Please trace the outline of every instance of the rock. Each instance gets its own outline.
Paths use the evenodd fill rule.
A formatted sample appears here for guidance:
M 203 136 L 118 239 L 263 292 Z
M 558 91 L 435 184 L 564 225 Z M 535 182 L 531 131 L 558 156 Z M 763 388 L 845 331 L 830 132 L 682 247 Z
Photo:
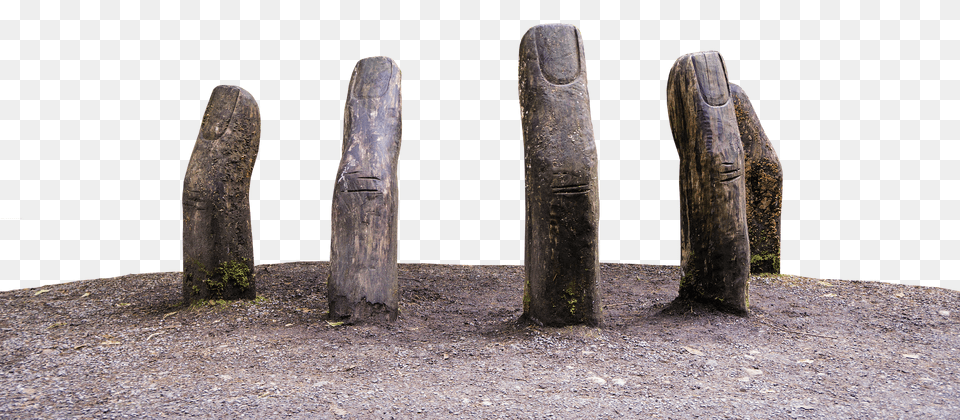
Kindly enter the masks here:
M 331 253 L 331 272 L 327 284 L 330 319 L 352 323 L 370 319 L 393 321 L 397 319 L 399 296 L 397 266 L 398 189 L 397 166 L 401 142 L 401 71 L 389 57 L 372 57 L 358 61 L 352 75 L 345 106 L 342 157 L 336 176 L 332 208 Z
M 713 359 L 709 359 L 705 362 L 705 366 L 710 367 L 714 367 L 718 366 L 719 362 Z
M 600 325 L 602 318 L 598 288 L 599 274 L 598 236 L 599 218 L 599 203 L 596 152 L 587 86 L 586 62 L 581 34 L 575 26 L 563 24 L 537 25 L 526 32 L 520 43 L 519 72 L 519 90 L 525 161 L 525 261 L 524 317 L 543 325 L 560 326 L 577 324 Z
M 747 375 L 751 377 L 763 375 L 763 371 L 759 369 L 745 368 L 743 368 L 743 369 Z
M 348 414 L 348 412 L 340 407 L 334 403 L 330 405 L 330 410 L 334 415 L 339 416 L 344 416 Z
M 256 298 L 253 244 L 249 200 L 250 181 L 259 148 L 261 122 L 258 105 L 253 97 L 239 86 L 217 86 L 211 94 L 185 176 L 182 197 L 183 221 L 183 294 L 185 301 L 194 302 L 212 299 L 251 299 Z
M 948 310 L 940 310 L 939 309 L 938 314 L 945 317 L 950 316 L 951 312 Z
M 623 386 L 626 384 L 626 380 L 622 378 L 615 378 L 611 380 L 615 385 L 622 386 Z
M 587 378 L 587 380 L 595 384 L 601 385 L 605 385 L 607 381 L 604 379 L 598 376 L 591 376 Z
M 748 96 L 739 85 L 730 83 L 729 87 L 735 111 L 744 154 L 744 170 L 746 193 L 746 212 L 750 246 L 750 273 L 780 273 L 780 252 L 783 173 L 777 154 L 761 125 Z
M 711 51 L 684 55 L 677 60 L 670 71 L 667 86 L 667 103 L 671 129 L 680 160 L 681 250 L 681 276 L 678 301 L 696 301 L 710 304 L 724 311 L 745 315 L 748 308 L 747 296 L 750 261 L 748 230 L 746 222 L 746 199 L 744 177 L 744 152 L 740 138 L 735 109 L 731 96 L 724 61 L 719 53 Z
M 688 352 L 688 353 L 699 356 L 703 356 L 705 354 L 701 351 L 690 347 L 685 346 L 681 347 Z

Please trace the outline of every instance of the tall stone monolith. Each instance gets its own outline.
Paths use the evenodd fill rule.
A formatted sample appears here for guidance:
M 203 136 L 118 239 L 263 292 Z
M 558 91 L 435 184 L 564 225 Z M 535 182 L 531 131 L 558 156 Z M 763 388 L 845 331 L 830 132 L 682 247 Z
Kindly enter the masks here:
M 746 193 L 744 179 L 744 154 L 724 62 L 720 54 L 714 51 L 686 54 L 677 60 L 670 71 L 667 86 L 667 103 L 671 130 L 680 159 L 681 273 L 678 301 L 696 301 L 710 304 L 722 310 L 735 313 L 746 313 L 748 308 L 749 242 L 746 218 Z
M 730 91 L 734 102 L 745 159 L 746 213 L 750 244 L 750 273 L 780 273 L 781 216 L 783 179 L 782 168 L 773 145 L 766 135 L 748 96 L 740 86 L 730 83 Z
M 401 142 L 401 71 L 389 57 L 371 57 L 359 61 L 354 69 L 349 86 L 344 114 L 342 157 L 336 176 L 332 207 L 331 270 L 327 290 L 330 318 L 350 323 L 366 321 L 392 321 L 397 318 L 399 298 L 397 256 L 398 198 L 397 166 Z
M 600 272 L 598 250 L 599 204 L 596 151 L 587 85 L 586 63 L 581 34 L 575 26 L 563 24 L 537 25 L 526 32 L 520 43 L 519 62 L 519 94 L 525 158 L 525 268 L 524 317 L 540 324 L 558 326 L 576 324 L 599 325 L 602 319 L 598 286 Z
M 253 242 L 249 198 L 251 176 L 258 154 L 261 125 L 258 105 L 253 97 L 241 87 L 223 85 L 214 89 L 208 102 L 185 176 L 182 195 L 183 223 L 183 293 L 186 302 L 210 299 L 255 299 Z

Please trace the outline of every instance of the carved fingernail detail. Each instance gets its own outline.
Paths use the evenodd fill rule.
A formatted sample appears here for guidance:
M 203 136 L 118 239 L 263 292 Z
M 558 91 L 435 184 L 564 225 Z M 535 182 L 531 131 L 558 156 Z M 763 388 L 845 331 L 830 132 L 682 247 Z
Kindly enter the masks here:
M 554 84 L 569 84 L 580 74 L 580 57 L 578 31 L 575 26 L 564 24 L 553 24 L 537 26 L 537 49 L 541 73 L 550 82 Z
M 367 58 L 360 60 L 357 65 L 357 75 L 354 80 L 353 95 L 358 98 L 377 98 L 383 96 L 386 92 L 390 80 L 393 73 L 393 61 L 386 57 L 380 56 Z
M 227 129 L 231 120 L 236 107 L 241 90 L 235 86 L 220 85 L 216 87 L 211 94 L 207 107 L 204 114 L 201 126 L 201 134 L 204 139 L 209 140 L 214 140 L 220 138 Z
M 694 54 L 692 58 L 701 96 L 705 102 L 712 106 L 720 106 L 725 104 L 729 99 L 729 89 L 725 69 L 720 54 L 714 51 L 700 53 Z

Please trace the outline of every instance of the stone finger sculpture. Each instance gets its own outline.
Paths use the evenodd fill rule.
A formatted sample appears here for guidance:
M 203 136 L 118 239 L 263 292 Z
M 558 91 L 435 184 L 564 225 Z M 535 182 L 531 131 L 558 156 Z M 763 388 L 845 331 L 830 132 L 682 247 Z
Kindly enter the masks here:
M 251 176 L 258 154 L 261 126 L 259 108 L 254 98 L 245 90 L 236 86 L 218 86 L 213 91 L 208 102 L 185 176 L 182 197 L 183 219 L 183 295 L 187 302 L 210 299 L 253 299 L 256 295 L 253 270 L 254 259 L 249 196 Z
M 750 273 L 780 273 L 780 255 L 783 173 L 777 154 L 765 133 L 747 95 L 740 86 L 730 83 L 729 87 L 736 111 L 738 126 L 745 157 L 746 212 L 750 246 Z
M 556 326 L 576 324 L 599 325 L 602 319 L 598 289 L 599 267 L 598 244 L 599 204 L 597 173 L 597 154 L 594 139 L 587 86 L 586 63 L 581 35 L 575 26 L 563 24 L 535 25 L 521 39 L 519 58 L 519 94 L 525 158 L 525 268 L 524 317 L 540 324 Z
M 744 154 L 740 139 L 734 103 L 731 98 L 724 61 L 719 53 L 710 51 L 684 55 L 677 60 L 670 71 L 667 86 L 667 103 L 671 130 L 680 159 L 681 251 L 681 276 L 678 301 L 696 301 L 710 304 L 724 311 L 744 314 L 748 308 L 749 244 L 746 220 L 746 193 L 744 179 Z
M 330 318 L 352 323 L 367 320 L 395 320 L 398 315 L 397 229 L 398 225 L 398 197 L 397 166 L 401 142 L 401 71 L 389 57 L 371 57 L 359 61 L 352 74 L 345 107 L 342 152 L 342 158 L 337 172 L 332 206 L 331 269 L 327 291 Z

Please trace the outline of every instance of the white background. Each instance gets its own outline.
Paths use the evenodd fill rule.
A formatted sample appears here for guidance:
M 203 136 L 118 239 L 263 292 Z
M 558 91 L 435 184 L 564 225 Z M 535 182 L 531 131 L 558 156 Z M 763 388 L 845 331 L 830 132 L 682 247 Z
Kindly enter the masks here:
M 747 91 L 783 165 L 782 272 L 810 277 L 875 280 L 960 289 L 960 9 L 960 3 L 949 1 L 699 1 L 420 1 L 266 1 L 30 1 L 0 1 L 0 290 L 135 273 L 181 270 L 181 184 L 210 91 L 219 84 L 241 85 L 258 100 L 264 126 L 251 191 L 256 263 L 328 259 L 332 184 L 339 158 L 346 83 L 357 60 L 378 54 L 393 57 L 403 72 L 403 140 L 400 165 L 400 261 L 463 264 L 523 264 L 523 157 L 517 93 L 518 41 L 530 26 L 561 21 L 579 26 L 584 39 L 600 174 L 602 262 L 679 264 L 678 157 L 671 138 L 665 100 L 666 74 L 676 58 L 691 51 L 718 50 L 725 56 L 730 80 Z

